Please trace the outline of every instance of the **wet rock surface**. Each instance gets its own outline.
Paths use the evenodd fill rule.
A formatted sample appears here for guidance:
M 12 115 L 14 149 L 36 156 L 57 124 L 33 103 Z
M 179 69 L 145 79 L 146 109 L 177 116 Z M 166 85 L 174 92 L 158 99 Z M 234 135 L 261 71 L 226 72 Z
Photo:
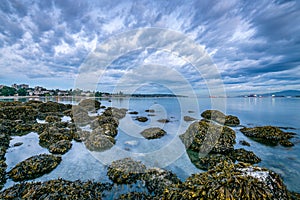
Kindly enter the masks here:
M 256 167 L 246 164 L 241 163 L 236 165 L 232 163 L 222 162 L 224 163 L 218 165 L 214 168 L 206 172 L 190 176 L 183 184 L 175 185 L 164 190 L 164 192 L 161 198 L 164 199 L 249 199 L 290 199 L 290 195 L 279 175 L 264 168 Z
M 109 184 L 104 184 L 90 181 L 84 182 L 78 181 L 80 180 L 74 181 L 69 181 L 61 179 L 56 180 L 52 180 L 44 182 L 26 182 L 14 185 L 14 186 L 7 189 L 0 193 L 0 199 L 23 199 L 27 200 L 36 199 L 80 199 L 86 199 L 91 200 L 98 199 L 98 200 L 103 198 L 103 191 L 110 190 L 112 186 Z
M 155 128 L 150 128 L 146 129 L 143 131 L 141 133 L 142 136 L 147 139 L 157 139 L 163 137 L 166 133 L 167 132 L 162 129 L 157 127 L 153 127 Z
M 247 128 L 243 128 L 239 130 L 245 135 L 261 143 L 269 145 L 276 145 L 279 143 L 283 145 L 284 146 L 293 146 L 293 144 L 289 141 L 288 140 L 294 137 L 295 134 L 294 133 L 286 132 L 282 131 L 280 128 L 272 126 L 259 126 L 261 127 Z
M 138 180 L 141 180 L 143 176 L 146 172 L 146 166 L 139 161 L 134 161 L 133 159 L 129 158 L 119 160 L 115 161 L 114 160 L 108 168 L 107 176 L 115 183 L 122 184 L 134 183 Z
M 61 161 L 61 157 L 45 154 L 39 154 L 41 155 L 34 156 L 27 159 L 19 163 L 11 170 L 8 172 L 9 177 L 15 181 L 20 181 L 34 179 L 52 171 L 52 170 L 56 168 Z

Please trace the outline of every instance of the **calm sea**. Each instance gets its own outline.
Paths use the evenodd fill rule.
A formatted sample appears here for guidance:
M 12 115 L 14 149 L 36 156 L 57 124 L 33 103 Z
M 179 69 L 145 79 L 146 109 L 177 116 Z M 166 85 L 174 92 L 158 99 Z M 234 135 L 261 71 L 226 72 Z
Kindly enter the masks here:
M 59 166 L 51 173 L 37 179 L 37 181 L 43 181 L 55 178 L 64 178 L 70 180 L 75 180 L 79 179 L 84 180 L 92 179 L 98 181 L 108 182 L 109 181 L 106 175 L 107 170 L 106 166 L 110 164 L 111 161 L 126 157 L 132 157 L 137 160 L 141 160 L 145 164 L 150 167 L 159 167 L 171 170 L 177 174 L 183 180 L 193 173 L 201 172 L 190 161 L 185 152 L 185 148 L 177 136 L 183 133 L 191 123 L 183 120 L 183 116 L 189 116 L 200 119 L 200 113 L 207 109 L 219 109 L 226 113 L 238 116 L 241 122 L 241 125 L 251 127 L 255 126 L 272 125 L 287 128 L 287 131 L 297 133 L 296 137 L 291 140 L 296 146 L 289 148 L 280 146 L 272 147 L 263 145 L 252 140 L 244 136 L 239 130 L 239 128 L 234 128 L 237 135 L 237 140 L 236 148 L 244 148 L 252 151 L 262 159 L 262 162 L 257 165 L 268 168 L 280 174 L 288 188 L 293 191 L 300 192 L 300 125 L 299 121 L 300 117 L 300 98 L 217 98 L 213 99 L 207 98 L 199 98 L 197 99 L 189 98 L 117 98 L 110 101 L 102 98 L 101 103 L 106 106 L 110 106 L 126 108 L 130 111 L 138 111 L 138 115 L 128 115 L 120 121 L 119 133 L 116 137 L 117 141 L 115 146 L 110 150 L 103 152 L 91 152 L 86 149 L 83 143 L 73 142 L 73 147 L 69 152 L 62 156 L 63 160 Z M 14 137 L 11 141 L 11 145 L 22 140 L 23 146 L 9 148 L 6 157 L 9 170 L 19 162 L 33 155 L 49 152 L 38 145 L 38 135 L 35 132 L 21 137 Z M 139 133 L 143 130 L 150 127 L 162 127 L 168 134 L 160 139 L 152 140 L 145 140 Z M 134 120 L 135 116 L 145 116 L 149 118 L 148 122 L 142 123 Z M 251 145 L 250 147 L 239 145 L 240 140 L 247 140 Z M 67 103 L 77 103 L 69 99 L 56 99 L 60 102 Z M 170 119 L 169 123 L 161 123 L 156 120 L 161 119 Z M 11 186 L 14 182 L 9 179 L 5 187 Z M 154 113 L 145 112 L 146 109 L 154 109 Z M 84 127 L 86 130 L 90 127 Z

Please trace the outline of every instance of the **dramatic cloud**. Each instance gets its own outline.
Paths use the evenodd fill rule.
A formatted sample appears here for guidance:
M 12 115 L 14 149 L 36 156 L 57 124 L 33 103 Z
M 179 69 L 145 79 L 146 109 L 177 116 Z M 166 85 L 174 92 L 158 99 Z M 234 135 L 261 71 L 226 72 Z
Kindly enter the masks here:
M 2 0 L 0 6 L 0 84 L 27 83 L 34 85 L 39 84 L 51 88 L 59 87 L 64 88 L 70 88 L 77 86 L 75 82 L 76 78 L 80 72 L 80 68 L 92 51 L 100 44 L 127 31 L 149 27 L 159 28 L 176 31 L 185 35 L 204 48 L 216 65 L 228 94 L 240 94 L 252 92 L 262 93 L 268 90 L 300 89 L 300 33 L 300 1 L 267 0 L 253 2 L 243 1 L 202 1 L 192 0 L 184 2 L 180 1 L 144 1 L 74 0 L 41 0 L 37 1 L 25 0 Z M 170 89 L 184 92 L 183 82 L 199 93 L 207 90 L 207 81 L 214 82 L 203 72 L 199 73 L 188 61 L 179 56 L 163 50 L 150 48 L 136 50 L 116 58 L 105 70 L 101 78 L 97 73 L 92 74 L 99 81 L 95 82 L 88 80 L 91 85 L 103 90 L 110 92 L 120 88 L 121 83 L 129 87 L 137 83 L 146 83 L 140 90 L 152 92 L 164 92 Z M 142 37 L 152 38 L 155 44 L 156 35 L 147 34 Z M 182 45 L 182 49 L 188 54 L 191 50 Z M 163 42 L 170 43 L 170 37 Z M 127 43 L 119 44 L 120 48 Z M 126 91 L 126 86 L 121 89 Z

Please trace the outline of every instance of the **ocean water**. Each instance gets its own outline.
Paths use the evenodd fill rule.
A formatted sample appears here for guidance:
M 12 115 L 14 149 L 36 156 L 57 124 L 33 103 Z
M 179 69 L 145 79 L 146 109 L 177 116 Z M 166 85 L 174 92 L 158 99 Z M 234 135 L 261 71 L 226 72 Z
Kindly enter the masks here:
M 300 98 L 217 98 L 213 99 L 207 98 L 181 98 L 112 98 L 111 102 L 106 99 L 100 99 L 102 105 L 129 109 L 129 111 L 138 111 L 139 115 L 133 115 L 127 114 L 126 117 L 120 120 L 119 132 L 116 138 L 116 145 L 112 148 L 104 152 L 91 152 L 86 149 L 83 143 L 73 142 L 73 146 L 71 150 L 62 156 L 63 159 L 60 165 L 50 173 L 34 180 L 39 181 L 50 180 L 54 178 L 64 178 L 68 180 L 86 180 L 91 179 L 97 181 L 110 182 L 106 175 L 107 167 L 112 161 L 126 157 L 130 157 L 141 161 L 149 167 L 159 167 L 171 170 L 175 173 L 183 180 L 187 178 L 190 174 L 201 172 L 190 161 L 178 136 L 184 132 L 192 122 L 184 122 L 183 116 L 190 116 L 199 119 L 202 111 L 209 109 L 217 109 L 223 111 L 224 113 L 238 116 L 241 122 L 241 125 L 250 127 L 257 126 L 270 125 L 284 127 L 290 132 L 294 132 L 297 134 L 295 138 L 291 140 L 296 146 L 288 148 L 280 146 L 272 147 L 258 143 L 246 137 L 239 131 L 240 127 L 235 128 L 237 139 L 236 148 L 244 148 L 252 151 L 262 159 L 258 166 L 269 168 L 281 175 L 288 188 L 293 191 L 300 192 L 300 181 L 298 177 L 300 176 L 300 125 L 299 121 L 300 115 Z M 47 150 L 38 145 L 38 135 L 35 133 L 31 133 L 21 137 L 14 137 L 11 141 L 11 146 L 17 142 L 23 142 L 23 145 L 9 148 L 6 155 L 8 170 L 12 168 L 19 162 L 31 156 L 47 152 Z M 140 134 L 141 131 L 150 127 L 160 127 L 168 133 L 160 139 L 150 140 L 144 139 Z M 150 119 L 144 123 L 135 120 L 135 116 L 145 116 Z M 247 140 L 251 145 L 250 147 L 239 145 L 240 140 Z M 76 104 L 77 102 L 69 99 L 57 100 L 56 101 Z M 156 120 L 161 119 L 170 119 L 169 123 L 161 123 Z M 8 180 L 5 189 L 15 183 L 11 180 Z M 146 109 L 155 109 L 154 113 L 145 112 Z M 98 111 L 100 114 L 103 110 Z

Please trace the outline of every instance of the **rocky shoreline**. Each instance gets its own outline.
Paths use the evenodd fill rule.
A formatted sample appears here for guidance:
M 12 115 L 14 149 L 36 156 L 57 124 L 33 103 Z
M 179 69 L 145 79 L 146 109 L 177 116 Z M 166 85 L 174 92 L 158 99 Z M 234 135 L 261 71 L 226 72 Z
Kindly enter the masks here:
M 62 160 L 62 155 L 72 148 L 72 141 L 83 142 L 89 151 L 106 151 L 115 145 L 118 132 L 119 121 L 128 114 L 138 114 L 138 112 L 130 112 L 126 109 L 102 106 L 100 102 L 94 99 L 84 99 L 76 106 L 52 102 L 29 101 L 25 103 L 17 102 L 0 102 L 0 190 L 8 178 L 20 183 L 4 190 L 0 194 L 0 199 L 109 199 L 107 195 L 113 192 L 113 188 L 117 185 L 130 187 L 136 185 L 141 189 L 137 191 L 129 191 L 113 197 L 119 199 L 299 199 L 299 194 L 288 191 L 279 175 L 269 169 L 254 166 L 262 160 L 251 151 L 241 148 L 235 150 L 236 138 L 236 132 L 230 127 L 239 127 L 240 121 L 237 116 L 226 115 L 219 111 L 213 110 L 207 110 L 200 115 L 204 118 L 200 120 L 186 116 L 184 120 L 191 123 L 186 131 L 180 137 L 186 148 L 187 153 L 192 163 L 198 168 L 207 171 L 191 175 L 183 183 L 173 172 L 157 168 L 148 168 L 141 162 L 129 158 L 113 161 L 107 168 L 107 175 L 112 183 L 102 183 L 90 181 L 85 182 L 79 181 L 69 181 L 60 179 L 43 182 L 23 182 L 28 180 L 32 180 L 54 170 Z M 5 155 L 9 145 L 11 137 L 24 135 L 31 132 L 37 132 L 39 136 L 39 145 L 49 150 L 49 154 L 42 154 L 31 157 L 19 163 L 7 173 Z M 294 144 L 289 141 L 296 134 L 282 131 L 279 127 L 264 126 L 262 127 L 244 127 L 239 130 L 246 136 L 256 141 L 269 145 L 280 145 L 291 148 Z M 139 133 L 146 139 L 158 139 L 164 136 L 168 132 L 157 127 L 152 127 Z M 62 122 L 63 115 L 71 118 L 69 122 Z M 81 126 L 90 126 L 91 131 L 84 131 Z M 138 121 L 143 122 L 147 118 L 135 117 Z M 102 114 L 97 114 L 98 109 L 103 109 Z M 245 145 L 251 145 L 245 141 L 239 141 Z M 146 110 L 145 112 L 153 113 L 155 110 Z M 38 124 L 37 119 L 45 121 Z M 170 122 L 165 120 L 160 123 Z

